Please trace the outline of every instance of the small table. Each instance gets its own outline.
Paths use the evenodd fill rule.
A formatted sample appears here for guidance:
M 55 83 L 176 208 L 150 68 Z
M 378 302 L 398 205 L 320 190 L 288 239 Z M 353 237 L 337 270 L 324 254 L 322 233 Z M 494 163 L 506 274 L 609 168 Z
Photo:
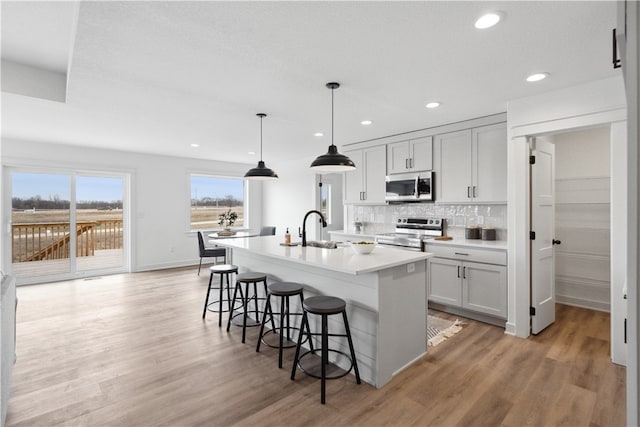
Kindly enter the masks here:
M 217 232 L 209 234 L 208 233 L 208 238 L 214 240 L 219 239 L 236 238 L 255 237 L 260 235 L 256 232 L 251 230 L 247 230 L 245 231 L 239 231 L 235 234 L 231 235 L 220 235 L 219 236 Z

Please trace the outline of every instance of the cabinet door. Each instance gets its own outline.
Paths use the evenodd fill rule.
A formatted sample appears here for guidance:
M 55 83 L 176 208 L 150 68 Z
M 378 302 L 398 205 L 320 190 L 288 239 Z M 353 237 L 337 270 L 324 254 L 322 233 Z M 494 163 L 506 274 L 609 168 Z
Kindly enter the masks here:
M 428 300 L 435 302 L 453 306 L 462 306 L 461 293 L 461 262 L 453 260 L 433 257 L 429 260 L 428 283 Z
M 409 150 L 409 141 L 399 141 L 401 142 L 391 143 L 387 145 L 387 168 L 389 174 L 402 173 L 409 171 L 409 159 L 410 155 Z
M 435 179 L 437 188 L 436 200 L 440 202 L 470 202 L 471 182 L 472 173 L 471 168 L 471 130 L 466 130 L 436 136 L 436 147 L 435 147 L 437 166 Z
M 472 158 L 474 159 L 473 168 L 473 180 L 472 195 L 475 202 L 506 202 L 507 198 L 507 129 L 505 123 L 473 129 Z
M 507 292 L 506 267 L 502 266 L 469 262 L 464 262 L 462 265 L 462 307 L 502 318 L 507 318 Z
M 414 171 L 429 171 L 433 169 L 433 137 L 425 137 L 410 141 L 410 155 L 411 169 Z
M 345 203 L 359 203 L 362 201 L 363 183 L 363 168 L 365 167 L 363 154 L 362 150 L 355 150 L 353 151 L 346 151 L 345 154 L 356 164 L 356 169 L 348 172 L 344 173 L 345 189 L 344 194 Z
M 386 185 L 385 186 L 386 170 L 386 148 L 383 144 L 382 146 L 374 147 L 363 150 L 364 160 L 364 167 L 363 172 L 364 182 L 363 184 L 364 198 L 365 203 L 372 203 L 381 204 L 385 203 Z

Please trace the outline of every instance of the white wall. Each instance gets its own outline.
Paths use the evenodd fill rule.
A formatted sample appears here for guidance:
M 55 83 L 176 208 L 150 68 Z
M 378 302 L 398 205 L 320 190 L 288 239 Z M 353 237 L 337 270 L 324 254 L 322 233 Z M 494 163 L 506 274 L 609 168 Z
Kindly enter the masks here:
M 556 180 L 577 178 L 596 177 L 610 177 L 610 146 L 609 142 L 610 132 L 609 126 L 603 127 L 562 133 L 555 135 L 554 140 L 556 144 Z
M 241 178 L 251 165 L 187 158 L 181 158 L 54 144 L 2 139 L 2 166 L 54 169 L 71 169 L 89 171 L 103 171 L 127 173 L 131 174 L 131 204 L 132 270 L 138 271 L 194 264 L 198 261 L 197 240 L 195 234 L 189 231 L 189 173 L 200 173 Z M 256 228 L 262 226 L 262 191 L 260 182 L 250 182 L 248 190 L 250 215 L 247 219 L 247 226 Z
M 276 225 L 277 235 L 284 235 L 284 231 L 288 227 L 292 236 L 292 242 L 300 241 L 298 234 L 298 227 L 302 228 L 302 222 L 306 212 L 317 208 L 316 192 L 317 182 L 316 175 L 309 167 L 314 158 L 310 158 L 288 162 L 274 163 L 269 166 L 275 170 L 279 177 L 278 181 L 265 181 L 263 188 L 263 219 L 265 224 Z M 307 221 L 308 239 L 316 239 L 314 221 L 318 220 L 317 215 L 311 215 Z

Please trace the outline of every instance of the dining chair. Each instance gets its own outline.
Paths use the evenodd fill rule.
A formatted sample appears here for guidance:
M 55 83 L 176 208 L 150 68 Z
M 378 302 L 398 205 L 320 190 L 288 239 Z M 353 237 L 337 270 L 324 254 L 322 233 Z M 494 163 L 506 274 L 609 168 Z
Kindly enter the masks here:
M 198 271 L 198 276 L 200 273 L 203 258 L 208 257 L 218 258 L 221 257 L 225 258 L 226 263 L 226 249 L 222 247 L 213 247 L 209 248 L 205 247 L 204 240 L 202 233 L 199 231 L 197 232 L 198 238 L 199 251 L 200 261 Z
M 276 227 L 274 226 L 262 226 L 260 232 L 260 236 L 262 236 L 275 235 L 276 231 Z

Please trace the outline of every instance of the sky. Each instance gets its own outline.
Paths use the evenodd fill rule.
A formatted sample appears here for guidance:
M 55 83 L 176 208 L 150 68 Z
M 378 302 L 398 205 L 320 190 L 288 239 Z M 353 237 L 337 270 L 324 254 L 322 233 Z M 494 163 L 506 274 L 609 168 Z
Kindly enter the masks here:
M 70 176 L 58 174 L 20 173 L 14 172 L 12 175 L 12 197 L 29 198 L 38 195 L 43 199 L 47 199 L 56 195 L 62 200 L 70 200 Z M 105 201 L 109 202 L 122 200 L 123 188 L 123 183 L 122 178 L 105 177 L 76 176 L 76 201 Z
M 240 179 L 222 178 L 218 178 L 206 176 L 191 175 L 191 198 L 196 198 L 201 199 L 204 197 L 219 198 L 223 198 L 230 195 L 239 200 L 243 200 L 244 188 L 244 180 Z
M 27 173 L 13 172 L 12 177 L 12 196 L 26 199 L 39 195 L 44 199 L 58 195 L 61 200 L 70 200 L 70 176 L 61 174 Z M 110 177 L 76 176 L 76 201 L 122 201 L 123 185 L 122 178 Z M 244 192 L 244 183 L 243 179 L 217 178 L 207 176 L 191 175 L 191 198 L 197 198 L 209 197 L 214 198 L 223 198 L 229 195 L 242 201 Z

